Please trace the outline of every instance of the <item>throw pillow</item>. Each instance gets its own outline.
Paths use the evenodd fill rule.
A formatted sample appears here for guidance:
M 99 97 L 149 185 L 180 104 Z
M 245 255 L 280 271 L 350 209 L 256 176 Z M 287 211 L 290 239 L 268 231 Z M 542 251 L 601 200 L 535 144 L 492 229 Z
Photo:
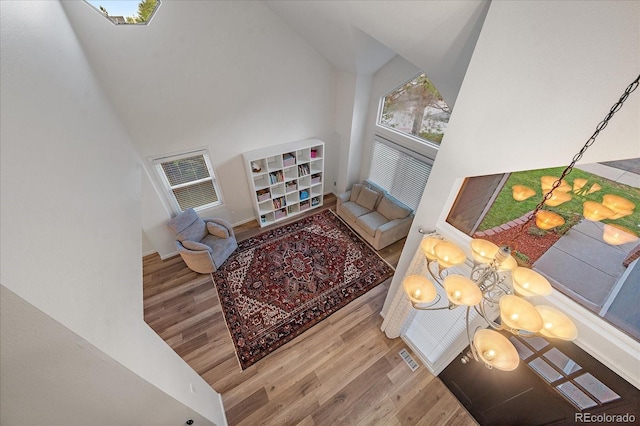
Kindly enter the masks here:
M 354 184 L 352 187 L 350 197 L 350 201 L 355 202 L 356 202 L 357 199 L 361 191 L 361 190 L 364 186 L 361 184 Z
M 377 201 L 379 193 L 366 187 L 362 187 L 359 195 L 356 201 L 357 204 L 368 209 L 369 210 L 373 210 Z
M 411 213 L 410 209 L 399 204 L 394 201 L 388 197 L 383 197 L 378 206 L 377 211 L 389 220 L 400 219 L 407 217 Z
M 201 251 L 208 250 L 206 251 L 211 251 L 210 247 L 206 245 L 201 243 L 188 240 L 182 241 L 182 245 L 186 248 L 190 250 Z
M 209 233 L 220 238 L 228 238 L 229 234 L 228 229 L 221 225 L 214 222 L 207 222 L 207 229 Z

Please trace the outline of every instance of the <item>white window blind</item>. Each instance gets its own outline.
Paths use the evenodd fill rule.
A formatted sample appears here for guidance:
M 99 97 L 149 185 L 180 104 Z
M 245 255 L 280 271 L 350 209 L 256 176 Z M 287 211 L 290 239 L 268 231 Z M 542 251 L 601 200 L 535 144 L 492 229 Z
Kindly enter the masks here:
M 208 155 L 206 151 L 199 151 L 190 153 L 154 159 L 156 169 L 161 177 L 167 191 L 169 199 L 173 202 L 175 207 L 181 211 L 191 208 L 198 209 L 215 206 L 221 204 L 215 177 Z
M 427 158 L 389 142 L 384 143 L 376 138 L 374 143 L 369 174 L 368 178 L 386 190 L 393 196 L 415 210 L 420 201 L 431 170 L 432 164 Z

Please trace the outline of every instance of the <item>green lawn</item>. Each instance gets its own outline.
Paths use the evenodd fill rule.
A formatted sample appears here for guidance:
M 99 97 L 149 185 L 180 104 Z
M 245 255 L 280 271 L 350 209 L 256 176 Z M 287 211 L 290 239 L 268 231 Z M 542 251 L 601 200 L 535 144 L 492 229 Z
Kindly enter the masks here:
M 541 189 L 540 178 L 545 175 L 559 177 L 564 169 L 563 167 L 544 169 L 512 173 L 479 227 L 477 231 L 483 231 L 508 222 L 532 211 L 541 200 L 544 195 Z M 635 203 L 636 207 L 633 214 L 616 220 L 603 220 L 604 223 L 614 223 L 625 227 L 637 233 L 640 231 L 640 189 L 614 182 L 606 179 L 574 168 L 570 174 L 565 177 L 565 181 L 572 186 L 574 178 L 584 178 L 588 180 L 587 187 L 594 183 L 601 185 L 602 189 L 592 194 L 585 196 L 577 195 L 572 193 L 573 199 L 556 207 L 546 207 L 544 209 L 559 213 L 567 222 L 578 215 L 582 219 L 582 203 L 588 200 L 602 202 L 603 194 L 614 194 L 625 198 Z M 512 186 L 517 184 L 525 185 L 536 190 L 536 195 L 524 201 L 515 201 L 512 196 Z

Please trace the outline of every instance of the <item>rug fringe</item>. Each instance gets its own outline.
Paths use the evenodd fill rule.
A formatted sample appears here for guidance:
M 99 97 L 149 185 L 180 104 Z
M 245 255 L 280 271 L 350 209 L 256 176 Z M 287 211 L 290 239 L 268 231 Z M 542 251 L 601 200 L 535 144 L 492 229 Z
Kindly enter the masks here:
M 225 325 L 231 342 L 234 342 L 233 336 L 231 334 L 229 325 L 227 321 L 226 316 L 222 310 L 222 316 L 225 322 Z M 211 271 L 210 276 L 215 289 L 218 296 L 219 302 L 220 303 L 222 309 L 222 302 L 220 299 L 220 293 L 218 292 L 214 277 L 212 272 Z M 241 371 L 245 371 L 245 369 L 243 368 L 239 358 L 237 349 L 235 347 L 235 343 L 234 346 L 233 351 L 236 356 L 237 361 Z

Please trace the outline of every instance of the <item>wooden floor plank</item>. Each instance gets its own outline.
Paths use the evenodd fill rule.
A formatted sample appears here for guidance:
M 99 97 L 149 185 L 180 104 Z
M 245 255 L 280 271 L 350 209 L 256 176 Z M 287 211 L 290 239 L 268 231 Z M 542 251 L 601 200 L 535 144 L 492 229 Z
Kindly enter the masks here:
M 143 281 L 145 321 L 208 383 L 221 393 L 229 425 L 301 425 L 308 426 L 347 424 L 395 426 L 422 423 L 466 426 L 476 424 L 443 384 L 423 366 L 413 373 L 398 354 L 406 345 L 400 339 L 389 340 L 380 330 L 382 319 L 379 314 L 388 290 L 388 283 L 378 286 L 247 369 L 240 368 L 210 274 L 198 274 L 189 270 L 179 256 L 162 260 L 156 253 L 143 258 Z M 234 228 L 238 240 L 249 238 L 267 230 L 253 221 Z M 391 265 L 396 265 L 404 244 L 402 240 L 378 252 Z M 335 196 L 327 195 L 322 209 L 335 208 Z

